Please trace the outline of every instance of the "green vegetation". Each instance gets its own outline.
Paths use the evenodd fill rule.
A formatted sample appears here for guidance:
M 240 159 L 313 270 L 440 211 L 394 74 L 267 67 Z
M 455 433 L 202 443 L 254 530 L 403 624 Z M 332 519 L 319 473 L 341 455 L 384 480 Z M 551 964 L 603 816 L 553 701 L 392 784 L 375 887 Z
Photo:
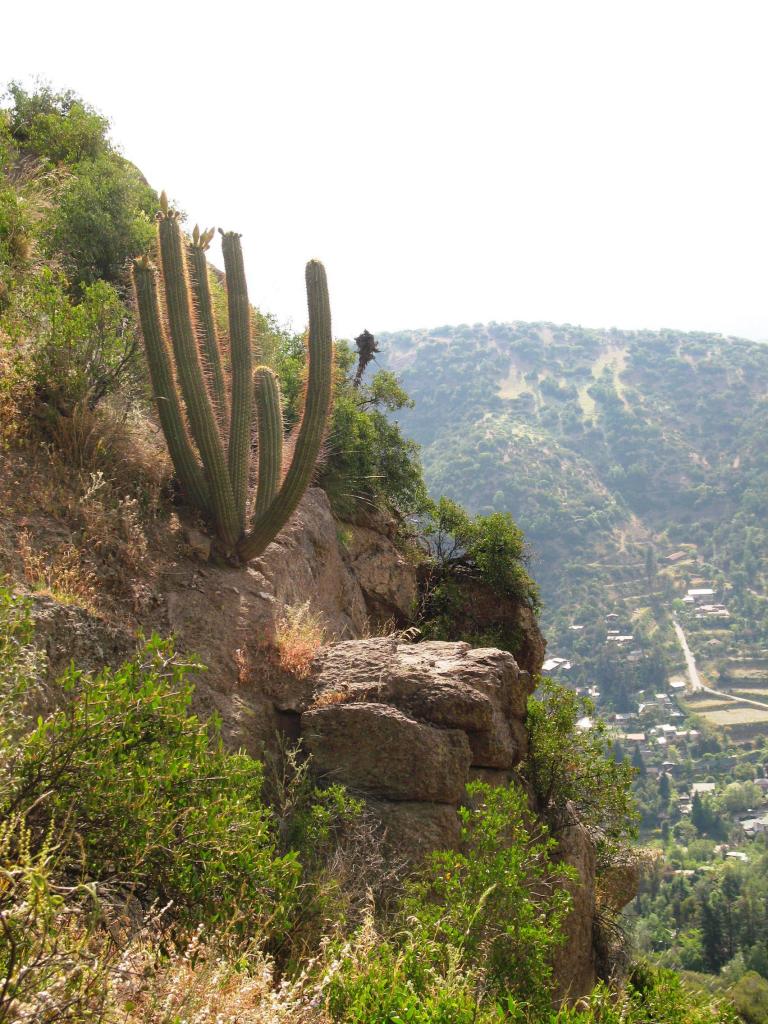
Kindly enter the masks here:
M 495 646 L 515 652 L 520 641 L 519 628 L 512 614 L 498 614 L 500 606 L 523 607 L 538 610 L 538 590 L 527 570 L 528 557 L 523 536 L 509 514 L 499 513 L 471 517 L 455 502 L 443 498 L 429 506 L 420 524 L 429 557 L 425 560 L 419 618 L 419 625 L 425 637 L 435 639 L 459 639 L 477 646 Z M 478 600 L 481 593 L 487 600 Z
M 600 988 L 576 1010 L 551 1010 L 551 978 L 571 900 L 566 883 L 573 872 L 555 861 L 556 839 L 529 811 L 527 795 L 518 787 L 469 786 L 459 849 L 432 853 L 411 875 L 398 879 L 373 854 L 381 838 L 371 830 L 361 806 L 336 785 L 319 791 L 311 782 L 311 764 L 290 753 L 267 773 L 252 757 L 223 751 L 215 719 L 206 725 L 190 712 L 192 662 L 181 662 L 168 644 L 153 638 L 132 662 L 94 676 L 71 669 L 47 697 L 57 706 L 50 714 L 34 718 L 43 664 L 35 651 L 29 602 L 1 589 L 0 594 L 0 881 L 0 1017 L 5 1020 L 164 1022 L 185 1017 L 208 1021 L 206 1005 L 230 1019 L 326 1022 L 536 1022 L 545 1021 L 728 1022 L 733 1018 L 710 1002 L 684 995 L 675 978 L 649 972 L 616 991 Z M 348 874 L 353 863 L 363 877 Z
M 566 827 L 578 821 L 590 831 L 596 846 L 599 869 L 603 869 L 627 853 L 636 834 L 636 813 L 630 785 L 635 771 L 626 761 L 618 762 L 609 756 L 610 736 L 604 723 L 589 717 L 594 714 L 594 707 L 589 701 L 549 679 L 544 679 L 536 694 L 529 699 L 528 714 L 530 749 L 523 771 L 556 834 Z
M 370 379 L 355 383 L 355 359 L 348 343 L 342 342 L 336 346 L 336 377 L 332 410 L 324 463 L 320 468 L 319 483 L 328 494 L 337 515 L 349 519 L 382 508 L 393 514 L 401 521 L 420 514 L 429 506 L 417 445 L 403 437 L 397 425 L 388 415 L 413 405 L 393 374 L 380 369 Z M 283 355 L 278 365 L 281 376 L 285 365 L 291 358 L 289 346 L 287 356 Z
M 379 336 L 379 361 L 400 375 L 416 406 L 397 415 L 404 433 L 421 443 L 427 484 L 434 495 L 444 494 L 474 513 L 510 512 L 530 543 L 543 603 L 545 632 L 559 655 L 576 639 L 567 629 L 573 623 L 589 625 L 615 610 L 627 621 L 684 592 L 696 576 L 725 596 L 730 617 L 724 624 L 723 646 L 743 655 L 765 648 L 768 638 L 767 563 L 768 537 L 762 508 L 768 477 L 764 439 L 768 422 L 768 350 L 764 345 L 711 335 L 668 331 L 591 330 L 577 326 L 517 323 L 463 326 Z
M 0 110 L 0 340 L 8 351 L 3 361 L 3 391 L 25 392 L 29 407 L 48 424 L 57 416 L 70 417 L 78 406 L 92 410 L 105 398 L 125 390 L 135 395 L 141 376 L 131 309 L 126 302 L 125 269 L 129 260 L 147 250 L 154 233 L 151 220 L 158 200 L 136 169 L 117 152 L 109 140 L 107 122 L 71 93 L 56 93 L 44 86 L 32 94 L 13 84 L 9 88 L 10 107 Z
M 585 705 L 549 686 L 531 704 L 532 752 L 522 769 L 527 787 L 473 785 L 462 810 L 460 848 L 434 853 L 414 872 L 386 862 L 380 830 L 363 805 L 338 786 L 317 786 L 301 750 L 286 751 L 271 765 L 223 748 L 218 723 L 192 713 L 193 678 L 203 668 L 155 636 L 121 667 L 88 674 L 74 666 L 52 683 L 32 628 L 29 601 L 0 586 L 0 1022 L 157 1024 L 387 1022 L 727 1024 L 733 1017 L 707 995 L 693 996 L 676 976 L 644 966 L 597 989 L 574 1009 L 551 1009 L 552 973 L 564 941 L 572 873 L 557 859 L 561 830 L 578 819 L 597 843 L 601 876 L 624 854 L 632 831 L 628 765 L 608 758 L 603 729 L 576 727 Z M 467 617 L 467 593 L 533 613 L 539 607 L 522 533 L 508 513 L 508 483 L 532 488 L 543 503 L 533 538 L 563 528 L 557 543 L 570 559 L 583 535 L 626 525 L 628 496 L 612 497 L 585 455 L 565 446 L 569 416 L 606 414 L 622 437 L 644 427 L 622 419 L 633 389 L 621 380 L 631 361 L 601 347 L 580 346 L 600 380 L 543 373 L 534 336 L 522 340 L 520 365 L 490 365 L 477 349 L 480 381 L 438 369 L 434 399 L 416 381 L 416 407 L 388 368 L 363 381 L 344 342 L 331 369 L 329 316 L 321 269 L 310 264 L 310 347 L 248 304 L 237 235 L 223 238 L 228 291 L 207 264 L 208 232 L 186 235 L 166 209 L 156 229 L 157 195 L 109 141 L 107 121 L 72 94 L 12 87 L 0 118 L 0 441 L 8 454 L 45 459 L 52 479 L 29 481 L 45 493 L 44 512 L 73 537 L 48 560 L 20 533 L 18 555 L 29 585 L 101 612 L 111 586 L 125 586 L 121 611 L 140 608 L 153 519 L 172 520 L 171 468 L 152 439 L 150 385 L 154 387 L 181 491 L 215 523 L 225 545 L 249 559 L 276 532 L 310 481 L 332 387 L 334 403 L 319 479 L 340 518 L 367 522 L 381 509 L 399 519 L 399 541 L 431 578 L 422 619 L 426 634 L 515 647 L 519 637 Z M 426 426 L 430 474 L 440 445 L 451 499 L 475 462 L 485 470 L 468 515 L 453 500 L 429 501 L 416 445 L 401 434 L 393 413 Z M 535 425 L 505 424 L 505 447 L 497 444 L 491 420 L 467 422 L 464 413 L 497 392 L 499 407 L 511 400 Z M 751 953 L 742 970 L 728 960 L 747 1021 L 762 993 L 748 967 L 761 967 Z M 255 535 L 246 532 L 251 422 L 259 433 Z M 158 229 L 170 338 L 154 309 L 157 284 L 148 259 Z M 133 260 L 152 372 L 145 376 L 128 282 Z M 749 534 L 750 588 L 761 582 L 760 532 Z M 619 561 L 634 586 L 635 538 L 627 533 Z M 548 443 L 554 419 L 541 398 L 561 405 L 562 444 Z M 283 476 L 281 448 L 289 431 L 297 441 L 298 458 Z M 662 557 L 641 559 L 648 588 L 661 576 Z M 561 481 L 581 489 L 581 499 L 563 512 Z M 734 807 L 748 798 L 745 777 L 726 797 Z M 579 594 L 589 593 L 588 566 L 581 565 Z M 230 333 L 231 357 L 217 342 Z

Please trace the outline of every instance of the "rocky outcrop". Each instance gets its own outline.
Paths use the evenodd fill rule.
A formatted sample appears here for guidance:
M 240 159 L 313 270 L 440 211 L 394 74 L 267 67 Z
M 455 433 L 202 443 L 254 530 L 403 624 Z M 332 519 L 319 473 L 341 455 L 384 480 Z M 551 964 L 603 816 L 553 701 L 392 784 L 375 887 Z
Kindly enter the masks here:
M 524 722 L 527 697 L 532 689 L 531 675 L 519 669 L 512 655 L 496 649 L 471 649 L 467 643 L 428 642 L 410 645 L 392 637 L 340 643 L 323 651 L 313 665 L 311 698 L 300 719 L 300 732 L 318 770 L 370 799 L 389 830 L 389 842 L 411 858 L 430 848 L 453 845 L 458 835 L 457 809 L 464 796 L 465 784 L 480 770 L 508 779 L 528 748 Z
M 364 797 L 383 824 L 394 862 L 417 859 L 431 849 L 457 847 L 461 835 L 458 808 L 465 797 L 465 784 L 477 778 L 492 785 L 509 785 L 527 749 L 526 701 L 544 657 L 544 643 L 531 610 L 494 599 L 479 585 L 466 593 L 466 632 L 500 627 L 516 636 L 516 657 L 497 649 L 474 649 L 465 643 L 404 643 L 396 636 L 360 640 L 378 623 L 408 624 L 417 596 L 416 572 L 394 545 L 392 524 L 382 518 L 338 525 L 322 490 L 309 490 L 290 524 L 259 558 L 246 568 L 214 564 L 206 536 L 186 529 L 186 556 L 168 562 L 151 597 L 145 629 L 175 635 L 178 649 L 197 653 L 207 670 L 196 675 L 195 708 L 200 714 L 219 713 L 226 744 L 262 758 L 282 732 L 313 754 L 315 770 Z M 597 976 L 593 924 L 598 907 L 616 910 L 635 890 L 629 871 L 596 881 L 594 849 L 586 832 L 575 825 L 561 837 L 560 854 L 579 874 L 571 886 L 574 903 L 556 970 L 557 995 L 572 999 L 589 990 Z M 33 613 L 52 676 L 60 673 L 72 659 L 85 670 L 113 665 L 130 656 L 136 644 L 131 630 L 100 618 L 98 614 L 34 594 Z M 304 605 L 322 619 L 329 640 L 302 679 L 282 671 L 271 655 L 275 629 L 287 608 Z
M 405 626 L 411 622 L 415 611 L 418 594 L 416 571 L 412 563 L 408 562 L 396 548 L 389 533 L 378 524 L 378 528 L 346 522 L 342 527 L 342 554 L 345 562 L 361 590 L 365 601 L 369 617 L 377 625 L 391 624 L 392 628 Z
M 593 930 L 596 910 L 596 858 L 595 849 L 585 829 L 580 824 L 574 824 L 563 830 L 558 836 L 558 858 L 576 870 L 576 877 L 567 885 L 572 901 L 572 908 L 564 924 L 564 941 L 559 951 L 554 979 L 554 995 L 557 1001 L 570 1001 L 590 991 L 597 980 L 597 970 Z
M 196 652 L 208 670 L 197 679 L 195 702 L 200 713 L 215 711 L 221 716 L 225 741 L 262 757 L 280 730 L 292 731 L 293 723 L 284 717 L 300 710 L 310 690 L 309 684 L 279 671 L 268 655 L 278 623 L 288 609 L 306 605 L 309 613 L 321 621 L 328 640 L 342 640 L 367 634 L 382 607 L 403 622 L 410 613 L 416 588 L 416 571 L 401 555 L 389 537 L 362 526 L 340 526 L 333 517 L 327 495 L 317 487 L 308 491 L 290 522 L 260 558 L 243 567 L 220 566 L 204 561 L 205 553 L 193 532 L 186 537 L 194 558 L 173 567 L 162 582 L 162 602 L 167 613 L 167 629 L 175 635 L 180 648 Z
M 545 659 L 546 641 L 540 631 L 533 609 L 510 597 L 502 596 L 485 583 L 467 574 L 451 578 L 457 597 L 452 603 L 452 627 L 456 636 L 471 636 L 493 635 L 504 638 L 504 646 L 513 652 L 518 666 L 536 676 L 540 671 Z M 430 587 L 434 585 L 428 566 L 421 566 L 419 572 L 419 585 L 422 592 L 428 592 Z

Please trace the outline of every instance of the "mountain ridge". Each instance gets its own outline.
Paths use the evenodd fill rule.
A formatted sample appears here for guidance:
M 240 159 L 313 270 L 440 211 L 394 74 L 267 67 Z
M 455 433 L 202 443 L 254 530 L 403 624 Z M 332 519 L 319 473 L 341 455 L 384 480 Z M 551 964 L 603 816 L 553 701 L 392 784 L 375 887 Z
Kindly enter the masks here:
M 421 444 L 427 482 L 433 492 L 447 493 L 474 512 L 509 511 L 529 538 L 546 606 L 545 623 L 557 637 L 585 604 L 606 607 L 633 595 L 647 602 L 654 589 L 644 573 L 648 550 L 661 563 L 683 544 L 695 545 L 695 573 L 728 587 L 736 599 L 735 618 L 758 620 L 763 639 L 768 628 L 764 598 L 766 534 L 760 515 L 760 496 L 768 484 L 768 459 L 757 442 L 768 426 L 768 347 L 764 343 L 702 332 L 597 330 L 567 325 L 515 321 L 379 334 L 382 364 L 397 373 L 416 405 L 398 416 L 403 430 Z

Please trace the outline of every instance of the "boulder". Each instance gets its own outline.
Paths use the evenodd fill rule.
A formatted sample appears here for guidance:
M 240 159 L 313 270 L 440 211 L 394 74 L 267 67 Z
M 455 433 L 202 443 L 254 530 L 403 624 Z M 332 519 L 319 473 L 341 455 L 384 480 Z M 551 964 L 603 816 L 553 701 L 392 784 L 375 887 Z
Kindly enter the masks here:
M 389 800 L 419 801 L 457 805 L 462 796 L 471 759 L 470 747 L 465 733 L 459 730 L 439 730 L 415 721 L 390 705 L 371 703 L 360 704 L 330 703 L 306 712 L 301 716 L 301 730 L 307 750 L 313 755 L 315 771 L 349 787 L 352 791 Z
M 460 823 L 456 810 L 452 805 L 435 803 L 371 800 L 368 807 L 384 826 L 386 845 L 393 854 L 412 862 L 435 850 L 457 848 L 460 840 Z
M 341 643 L 321 652 L 312 669 L 317 703 L 376 703 L 392 705 L 414 720 L 442 729 L 457 729 L 466 733 L 473 765 L 497 769 L 509 769 L 519 762 L 527 748 L 527 734 L 523 723 L 531 676 L 520 671 L 509 653 L 494 649 L 476 650 L 461 642 L 430 642 L 408 645 L 390 637 Z

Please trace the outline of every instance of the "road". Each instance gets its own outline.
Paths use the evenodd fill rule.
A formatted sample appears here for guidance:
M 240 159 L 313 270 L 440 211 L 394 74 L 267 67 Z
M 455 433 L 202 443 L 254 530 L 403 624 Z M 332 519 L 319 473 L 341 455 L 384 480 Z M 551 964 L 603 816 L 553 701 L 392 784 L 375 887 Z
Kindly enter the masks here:
M 696 665 L 695 658 L 689 647 L 685 634 L 677 619 L 673 616 L 673 626 L 684 655 L 686 664 L 691 693 L 703 692 L 711 694 L 719 698 L 729 700 L 741 704 L 753 706 L 768 711 L 768 704 L 745 698 L 737 697 L 723 691 L 718 691 L 704 685 L 701 681 Z
M 684 631 L 675 617 L 673 617 L 673 626 L 679 642 L 684 654 L 691 692 L 697 692 L 705 689 L 700 679 L 696 665 L 695 658 L 689 647 Z

